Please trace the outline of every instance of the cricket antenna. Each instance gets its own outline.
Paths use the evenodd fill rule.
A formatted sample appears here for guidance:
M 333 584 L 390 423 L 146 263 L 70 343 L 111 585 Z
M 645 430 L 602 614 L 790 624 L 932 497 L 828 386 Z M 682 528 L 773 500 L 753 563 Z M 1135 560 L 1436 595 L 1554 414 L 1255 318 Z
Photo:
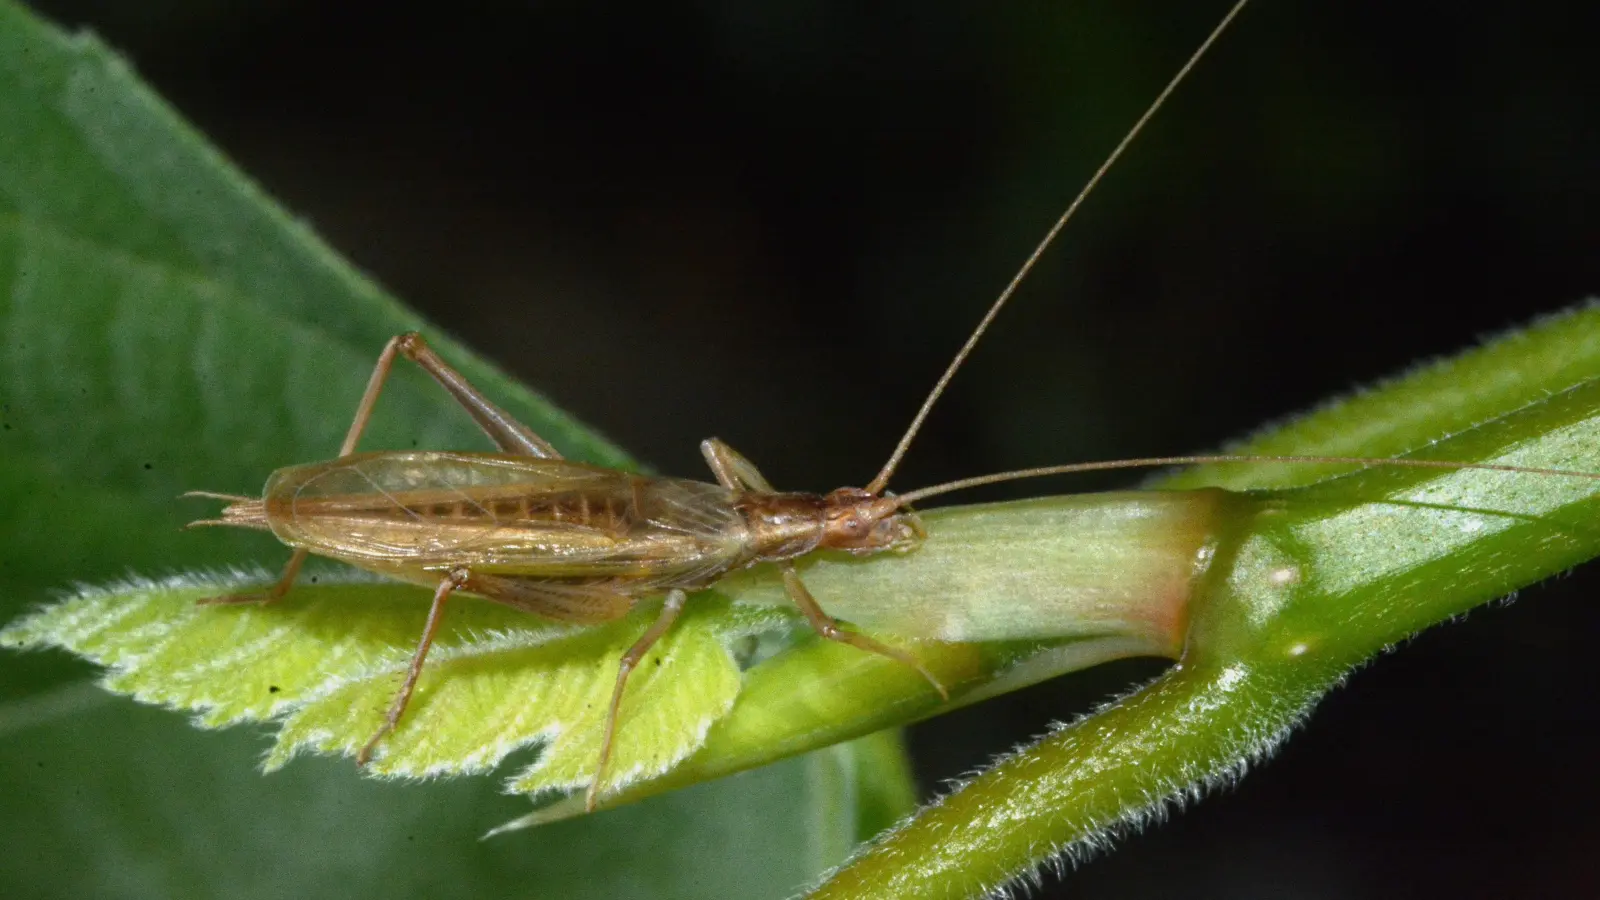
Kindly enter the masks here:
M 1099 167 L 1049 230 L 987 311 L 930 392 L 882 469 L 864 490 L 875 495 L 881 495 L 934 406 L 952 379 L 1011 297 L 1085 200 L 1168 98 L 1246 5 L 1249 0 L 1238 0 L 1172 78 Z
M 997 483 L 1028 478 L 1112 470 L 1220 463 L 1284 463 L 1455 470 L 1479 470 L 1600 480 L 1600 473 L 1510 465 L 1422 459 L 1324 456 L 1245 455 L 1221 454 L 1138 458 L 1048 466 L 973 477 L 931 486 L 888 498 L 899 508 L 935 495 Z

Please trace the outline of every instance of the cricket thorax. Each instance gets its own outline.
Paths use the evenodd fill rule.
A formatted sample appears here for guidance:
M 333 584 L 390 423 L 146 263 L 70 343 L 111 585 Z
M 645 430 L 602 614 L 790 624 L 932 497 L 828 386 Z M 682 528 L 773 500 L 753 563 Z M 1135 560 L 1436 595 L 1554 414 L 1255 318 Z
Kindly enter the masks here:
M 794 558 L 817 549 L 836 549 L 864 555 L 888 551 L 904 552 L 918 545 L 926 534 L 914 513 L 898 508 L 893 499 L 877 497 L 857 488 L 842 488 L 825 495 L 805 493 L 742 494 L 735 503 L 749 526 L 757 558 L 770 561 Z
M 733 505 L 744 518 L 751 537 L 751 549 L 756 560 L 774 561 L 795 558 L 821 546 L 824 535 L 824 518 L 825 500 L 821 495 L 806 493 L 750 493 L 739 494 Z

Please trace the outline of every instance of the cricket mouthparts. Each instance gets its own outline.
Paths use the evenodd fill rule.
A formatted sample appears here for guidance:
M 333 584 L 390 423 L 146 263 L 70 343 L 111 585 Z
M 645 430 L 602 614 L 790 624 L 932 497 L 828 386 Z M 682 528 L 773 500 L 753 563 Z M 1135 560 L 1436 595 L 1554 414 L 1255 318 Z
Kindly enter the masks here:
M 201 491 L 193 491 L 181 495 L 185 498 L 197 497 L 227 501 L 227 505 L 222 510 L 221 518 L 196 520 L 187 524 L 185 528 L 220 526 L 250 528 L 264 530 L 269 528 L 266 516 L 264 503 L 260 498 Z

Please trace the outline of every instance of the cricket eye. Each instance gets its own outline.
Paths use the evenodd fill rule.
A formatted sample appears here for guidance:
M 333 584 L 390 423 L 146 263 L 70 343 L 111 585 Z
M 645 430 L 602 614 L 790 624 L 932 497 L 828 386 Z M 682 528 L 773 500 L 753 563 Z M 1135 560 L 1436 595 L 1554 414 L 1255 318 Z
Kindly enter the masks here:
M 874 523 L 856 511 L 841 511 L 830 526 L 842 546 L 856 547 L 870 540 L 875 536 Z

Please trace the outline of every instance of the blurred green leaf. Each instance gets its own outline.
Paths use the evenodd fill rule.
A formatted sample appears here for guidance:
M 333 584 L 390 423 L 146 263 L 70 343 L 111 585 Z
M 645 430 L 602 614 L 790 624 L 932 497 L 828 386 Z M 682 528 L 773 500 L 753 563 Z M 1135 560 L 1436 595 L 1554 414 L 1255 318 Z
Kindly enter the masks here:
M 259 193 L 90 35 L 65 36 L 10 0 L 0 0 L 0 509 L 0 620 L 9 621 L 73 581 L 108 583 L 132 570 L 153 574 L 283 558 L 282 548 L 262 536 L 182 533 L 194 510 L 175 496 L 192 488 L 252 492 L 274 467 L 332 455 L 379 348 L 393 334 L 424 325 Z M 198 733 L 173 714 L 97 699 L 86 666 L 57 653 L 0 656 L 1 836 L 0 891 L 10 896 L 498 896 L 623 897 L 780 896 L 837 858 L 838 834 L 856 834 L 856 817 L 832 804 L 851 772 L 832 757 L 817 757 L 522 839 L 478 845 L 476 835 L 525 809 L 485 779 L 406 788 L 356 778 L 348 763 L 308 760 L 264 779 L 256 769 L 263 742 L 246 730 Z M 466 417 L 416 372 L 399 370 L 386 394 L 367 446 L 488 448 Z M 440 335 L 429 336 L 466 375 L 573 459 L 627 466 L 626 455 Z

